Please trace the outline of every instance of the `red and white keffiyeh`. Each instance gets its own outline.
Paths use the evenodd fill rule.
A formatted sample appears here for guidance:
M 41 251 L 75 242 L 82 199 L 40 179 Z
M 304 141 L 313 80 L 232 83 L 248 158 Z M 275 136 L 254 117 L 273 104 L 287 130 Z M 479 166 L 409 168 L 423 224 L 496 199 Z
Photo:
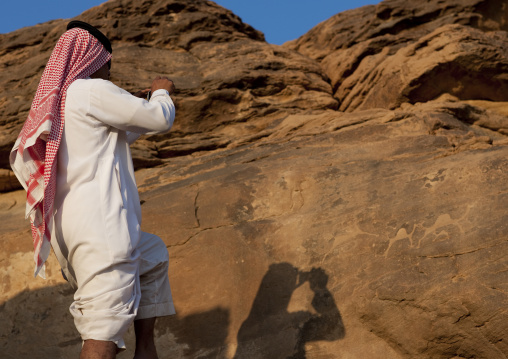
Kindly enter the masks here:
M 51 236 L 50 230 L 53 218 L 53 205 L 55 196 L 57 152 L 59 147 L 64 126 L 64 115 L 66 92 L 70 84 L 77 79 L 87 78 L 103 66 L 111 59 L 111 55 L 98 40 L 87 31 L 80 28 L 74 28 L 67 31 L 61 36 L 54 49 L 46 66 L 36 92 L 29 114 L 20 134 L 10 154 L 10 163 L 15 174 L 27 192 L 26 218 L 30 217 L 34 249 L 35 270 L 34 276 L 40 275 L 44 278 L 44 264 L 49 255 Z

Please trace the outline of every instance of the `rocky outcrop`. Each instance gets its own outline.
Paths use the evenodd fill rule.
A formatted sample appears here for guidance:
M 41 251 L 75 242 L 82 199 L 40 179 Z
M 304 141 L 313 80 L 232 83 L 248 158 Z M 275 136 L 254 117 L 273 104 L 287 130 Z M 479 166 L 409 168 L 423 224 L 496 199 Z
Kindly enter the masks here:
M 78 17 L 98 24 L 114 41 L 113 80 L 131 91 L 145 86 L 149 78 L 163 71 L 173 74 L 178 88 L 176 130 L 167 135 L 145 137 L 133 148 L 143 213 L 143 229 L 163 237 L 170 255 L 170 278 L 178 315 L 158 320 L 156 337 L 160 358 L 503 358 L 508 356 L 507 280 L 508 102 L 503 98 L 506 57 L 506 15 L 503 1 L 389 1 L 336 15 L 293 43 L 280 46 L 266 44 L 261 35 L 230 12 L 206 1 L 151 1 L 135 2 L 112 0 Z M 0 236 L 3 246 L 0 262 L 0 347 L 7 358 L 77 357 L 81 343 L 67 309 L 73 298 L 52 255 L 48 264 L 48 280 L 34 280 L 29 224 L 24 219 L 24 191 L 0 194 Z M 39 70 L 66 22 L 58 21 L 0 36 L 0 64 L 4 65 L 17 54 L 46 54 L 26 61 Z M 22 123 L 23 98 L 29 98 L 36 80 L 19 81 L 12 99 L 2 92 L 0 104 L 3 147 L 8 148 Z M 15 83 L 13 74 L 0 73 L 0 81 Z M 133 332 L 128 332 L 128 354 L 132 356 Z
M 323 68 L 330 78 L 341 111 L 382 107 L 394 109 L 404 102 L 415 103 L 434 99 L 446 92 L 464 100 L 479 99 L 494 101 L 508 101 L 505 89 L 508 83 L 504 75 L 508 66 L 506 48 L 507 12 L 508 2 L 489 0 L 407 2 L 401 0 L 383 1 L 378 6 L 370 6 L 338 14 L 317 26 L 304 36 L 285 45 L 321 62 Z
M 78 18 L 98 26 L 113 42 L 113 57 L 112 81 L 131 92 L 148 87 L 155 75 L 168 74 L 178 84 L 175 99 L 179 109 L 174 130 L 170 135 L 150 137 L 150 144 L 135 145 L 135 164 L 139 167 L 160 164 L 163 158 L 242 143 L 273 122 L 289 114 L 306 109 L 337 108 L 337 102 L 331 95 L 331 86 L 319 65 L 296 52 L 266 43 L 262 34 L 244 23 L 229 11 L 207 1 L 177 1 L 168 0 L 135 2 L 123 1 L 110 1 L 83 14 Z M 26 117 L 42 71 L 55 43 L 63 32 L 68 21 L 59 20 L 0 36 L 0 70 L 0 119 L 0 147 L 1 153 L 0 168 L 8 169 L 8 154 Z

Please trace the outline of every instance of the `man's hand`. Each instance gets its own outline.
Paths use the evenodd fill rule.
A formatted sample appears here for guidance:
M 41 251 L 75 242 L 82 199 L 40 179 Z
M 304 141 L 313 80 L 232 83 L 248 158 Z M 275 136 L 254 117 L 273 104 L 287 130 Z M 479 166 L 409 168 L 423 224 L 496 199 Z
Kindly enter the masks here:
M 309 283 L 311 290 L 315 291 L 318 290 L 322 289 L 326 289 L 327 284 L 328 280 L 328 276 L 325 271 L 321 268 L 312 268 L 310 272 L 309 273 Z
M 157 76 L 153 81 L 151 87 L 152 94 L 156 90 L 160 89 L 164 89 L 168 91 L 170 95 L 174 93 L 175 89 L 174 82 L 167 77 L 165 77 Z

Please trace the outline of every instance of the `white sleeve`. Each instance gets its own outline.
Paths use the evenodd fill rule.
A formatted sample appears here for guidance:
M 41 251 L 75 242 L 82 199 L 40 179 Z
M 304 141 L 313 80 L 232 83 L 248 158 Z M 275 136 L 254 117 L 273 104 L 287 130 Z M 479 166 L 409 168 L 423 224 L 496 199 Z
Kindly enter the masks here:
M 152 98 L 148 101 L 134 96 L 110 82 L 103 80 L 95 80 L 91 88 L 89 114 L 101 122 L 124 131 L 133 132 L 139 134 L 155 134 L 169 131 L 172 126 L 175 115 L 175 107 L 167 91 L 162 89 L 154 91 Z

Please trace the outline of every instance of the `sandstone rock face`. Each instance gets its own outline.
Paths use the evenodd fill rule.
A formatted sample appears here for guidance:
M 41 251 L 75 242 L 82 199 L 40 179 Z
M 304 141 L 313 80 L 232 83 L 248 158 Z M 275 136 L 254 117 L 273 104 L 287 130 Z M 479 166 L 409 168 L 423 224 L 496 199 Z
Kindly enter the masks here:
M 508 101 L 505 89 L 508 83 L 505 75 L 507 66 L 506 40 L 508 2 L 493 0 L 444 1 L 436 0 L 421 2 L 393 0 L 383 2 L 376 6 L 370 6 L 338 14 L 317 26 L 304 36 L 285 45 L 321 62 L 332 83 L 334 95 L 340 103 L 339 110 L 346 111 L 381 107 L 394 109 L 404 102 L 415 103 L 434 99 L 443 93 L 450 93 L 463 100 L 476 99 L 495 101 Z
M 464 100 L 475 99 L 487 99 L 495 101 L 502 101 L 507 99 L 508 80 L 505 73 L 508 68 L 507 46 L 508 38 L 505 31 L 485 34 L 481 31 L 459 25 L 444 25 L 430 34 L 392 54 L 387 50 L 364 59 L 357 68 L 354 75 L 344 79 L 343 72 L 337 72 L 333 77 L 338 85 L 335 94 L 341 101 L 340 109 L 347 111 L 361 109 L 382 107 L 395 108 L 406 102 L 412 103 L 425 102 L 436 98 L 446 92 Z M 343 63 L 348 54 L 344 53 L 336 57 L 327 57 L 322 65 L 329 69 Z M 361 47 L 370 46 L 363 43 Z
M 178 315 L 157 320 L 156 339 L 160 358 L 507 358 L 508 222 L 508 102 L 504 99 L 506 63 L 506 6 L 504 1 L 387 1 L 334 16 L 294 42 L 279 47 L 263 42 L 263 35 L 242 22 L 236 15 L 207 1 L 112 1 L 84 13 L 80 18 L 99 25 L 114 41 L 113 81 L 131 91 L 144 87 L 150 78 L 163 71 L 174 75 L 178 113 L 174 131 L 166 135 L 145 137 L 133 149 L 143 213 L 143 229 L 163 237 L 170 255 L 170 279 Z M 48 264 L 48 280 L 34 279 L 29 225 L 24 218 L 24 190 L 0 194 L 0 236 L 3 246 L 0 263 L 0 348 L 5 358 L 76 358 L 82 345 L 67 309 L 74 295 L 59 273 L 59 267 L 52 255 Z M 22 123 L 46 58 L 66 22 L 56 21 L 0 36 L 0 66 L 13 70 L 0 72 L 0 100 L 2 153 L 7 153 Z M 127 358 L 133 354 L 133 331 L 127 337 Z M 5 85 L 11 84 L 16 96 L 6 96 Z M 15 75 L 24 67 L 30 76 Z
M 136 145 L 135 160 L 136 168 L 160 164 L 163 158 L 232 145 L 254 136 L 273 121 L 282 118 L 289 113 L 306 109 L 337 108 L 337 102 L 331 95 L 331 87 L 320 66 L 299 53 L 266 43 L 262 34 L 242 22 L 237 16 L 209 1 L 110 1 L 83 14 L 78 18 L 94 24 L 113 41 L 113 54 L 112 81 L 131 92 L 148 87 L 155 76 L 162 74 L 170 75 L 177 85 L 175 101 L 179 109 L 174 131 L 168 136 L 155 136 L 151 138 L 150 151 L 146 151 L 146 144 Z M 25 119 L 45 64 L 59 36 L 64 32 L 67 21 L 59 20 L 0 36 L 2 47 L 0 51 L 0 119 L 0 152 L 8 154 Z M 9 169 L 8 156 L 1 155 L 0 168 Z M 229 133 L 223 133 L 226 125 Z

